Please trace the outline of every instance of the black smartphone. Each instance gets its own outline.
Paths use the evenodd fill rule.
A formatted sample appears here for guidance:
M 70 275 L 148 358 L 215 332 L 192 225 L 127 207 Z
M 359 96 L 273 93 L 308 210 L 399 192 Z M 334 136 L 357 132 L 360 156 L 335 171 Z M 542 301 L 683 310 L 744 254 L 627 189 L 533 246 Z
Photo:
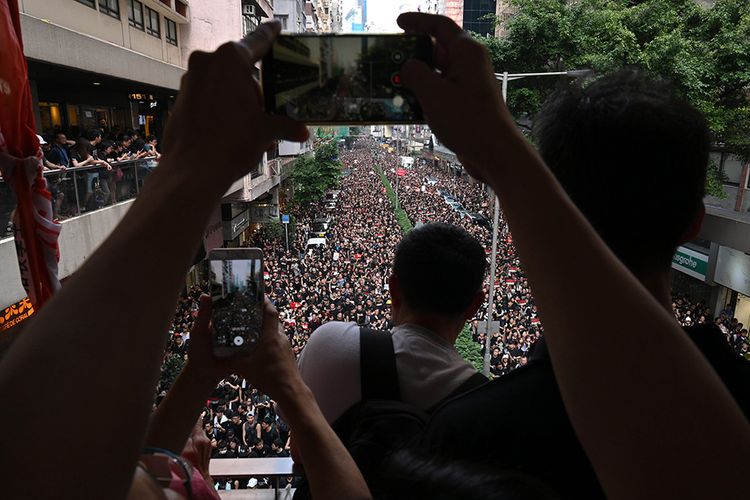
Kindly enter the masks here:
M 413 58 L 423 61 L 432 67 L 433 46 L 429 36 L 400 34 L 384 35 L 330 35 L 297 34 L 279 36 L 263 60 L 261 70 L 265 108 L 268 113 L 287 116 L 311 124 L 337 124 L 424 123 L 423 112 L 415 96 L 403 86 L 400 72 L 403 63 Z
M 228 357 L 249 352 L 257 343 L 260 337 L 262 325 L 264 293 L 263 280 L 263 257 L 262 250 L 258 248 L 241 248 L 237 249 L 214 249 L 208 255 L 208 272 L 212 302 L 213 351 L 217 357 Z

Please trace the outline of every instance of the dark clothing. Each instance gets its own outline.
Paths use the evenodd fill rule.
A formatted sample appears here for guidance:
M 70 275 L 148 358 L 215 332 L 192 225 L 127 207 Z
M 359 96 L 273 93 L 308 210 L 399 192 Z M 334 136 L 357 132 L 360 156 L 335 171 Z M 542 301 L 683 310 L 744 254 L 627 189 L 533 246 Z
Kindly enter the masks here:
M 510 469 L 526 473 L 543 481 L 564 498 L 578 499 L 605 498 L 592 467 L 577 439 L 564 407 L 544 343 L 540 342 L 530 362 L 507 375 L 482 386 L 441 406 L 433 415 L 421 440 L 421 448 L 430 453 L 450 459 L 459 459 L 491 465 L 499 471 Z M 732 351 L 718 327 L 709 324 L 685 328 L 687 333 L 714 368 L 740 406 L 746 417 L 750 418 L 750 363 Z
M 66 167 L 70 167 L 70 157 L 66 147 L 55 144 L 51 148 L 49 152 L 46 156 L 49 161 L 55 164 L 62 165 Z

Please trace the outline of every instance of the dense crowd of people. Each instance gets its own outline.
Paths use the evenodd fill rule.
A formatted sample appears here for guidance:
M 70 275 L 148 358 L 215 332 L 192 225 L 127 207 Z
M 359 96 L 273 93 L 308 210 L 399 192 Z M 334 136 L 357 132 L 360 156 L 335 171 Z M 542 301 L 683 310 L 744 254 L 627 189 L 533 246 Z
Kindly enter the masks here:
M 130 183 L 122 182 L 127 173 L 120 167 L 125 162 L 144 159 L 138 173 L 140 182 L 155 167 L 160 156 L 158 149 L 158 139 L 154 136 L 143 136 L 139 130 L 128 130 L 122 133 L 93 127 L 71 141 L 61 130 L 39 137 L 43 155 L 43 170 L 48 171 L 60 171 L 63 175 L 48 176 L 48 186 L 52 196 L 53 203 L 54 219 L 59 220 L 115 203 L 134 194 L 124 192 L 131 190 Z M 67 179 L 63 172 L 87 167 L 85 173 L 80 174 L 77 179 L 79 185 L 78 202 L 74 199 L 66 199 L 64 183 Z
M 437 170 L 428 160 L 417 160 L 408 171 L 406 175 L 398 179 L 400 204 L 413 223 L 446 222 L 463 228 L 475 237 L 485 248 L 489 259 L 492 239 L 491 226 L 488 221 L 492 219 L 492 198 L 482 184 L 472 180 L 452 170 L 446 171 Z M 492 321 L 490 325 L 491 345 L 491 373 L 495 376 L 500 376 L 527 362 L 527 354 L 542 332 L 533 298 L 514 249 L 511 236 L 501 214 L 499 221 L 498 235 L 496 285 Z M 474 340 L 481 344 L 483 354 L 486 342 L 487 301 L 471 322 Z M 384 170 L 393 186 L 397 182 L 395 169 L 391 168 Z M 444 200 L 447 194 L 464 207 L 455 209 Z M 489 281 L 484 288 L 487 293 Z
M 265 291 L 277 309 L 295 354 L 299 355 L 313 331 L 327 321 L 350 321 L 376 329 L 390 329 L 390 305 L 388 282 L 395 247 L 402 235 L 380 175 L 381 168 L 393 187 L 398 182 L 400 205 L 413 223 L 446 222 L 462 227 L 478 239 L 489 255 L 491 246 L 492 198 L 483 185 L 453 171 L 442 171 L 426 160 L 417 160 L 403 177 L 396 178 L 399 158 L 391 149 L 370 140 L 356 144 L 354 149 L 342 152 L 340 159 L 345 173 L 335 199 L 335 208 L 326 209 L 324 201 L 294 212 L 296 227 L 287 253 L 283 238 L 272 237 L 262 230 L 255 233 L 248 245 L 263 248 Z M 203 425 L 212 447 L 212 458 L 289 457 L 289 427 L 277 412 L 273 401 L 235 374 L 219 382 L 203 413 Z M 501 377 L 527 362 L 529 352 L 543 332 L 532 296 L 501 213 L 499 228 L 495 301 L 491 334 L 491 374 Z M 165 357 L 187 355 L 191 327 L 198 310 L 198 300 L 205 287 L 193 286 L 178 304 Z M 675 316 L 683 327 L 711 321 L 711 311 L 702 303 L 695 303 L 683 296 L 676 296 L 672 305 Z M 748 354 L 747 330 L 725 310 L 715 320 L 726 334 L 729 341 L 742 354 Z M 331 219 L 325 246 L 307 249 L 306 244 L 315 220 L 322 217 Z M 249 480 L 219 479 L 214 486 L 223 489 L 270 487 L 268 477 Z M 484 351 L 487 301 L 470 323 L 474 339 Z M 462 205 L 463 209 L 455 209 L 443 199 L 448 194 Z M 165 394 L 168 387 L 167 382 L 159 387 L 157 400 Z M 281 482 L 291 485 L 293 478 Z
M 734 312 L 730 307 L 720 311 L 718 315 L 713 316 L 710 309 L 701 301 L 693 301 L 685 295 L 676 294 L 673 298 L 672 309 L 676 318 L 681 325 L 686 327 L 713 321 L 727 338 L 727 342 L 742 356 L 747 358 L 750 354 L 750 341 L 747 327 L 734 316 Z

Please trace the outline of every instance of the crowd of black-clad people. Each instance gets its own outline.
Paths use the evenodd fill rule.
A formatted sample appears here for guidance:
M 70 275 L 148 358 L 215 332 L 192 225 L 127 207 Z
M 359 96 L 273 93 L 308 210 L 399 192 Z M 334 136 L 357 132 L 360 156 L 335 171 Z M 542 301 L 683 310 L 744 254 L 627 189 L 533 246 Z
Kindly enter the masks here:
M 405 176 L 397 176 L 401 161 L 391 148 L 368 139 L 355 144 L 354 149 L 342 150 L 340 157 L 344 174 L 335 196 L 335 208 L 326 209 L 324 201 L 294 211 L 296 226 L 290 238 L 288 252 L 283 237 L 272 236 L 265 229 L 257 231 L 247 245 L 263 248 L 265 291 L 277 309 L 295 354 L 299 355 L 313 331 L 327 321 L 350 321 L 376 329 L 390 329 L 390 304 L 388 282 L 394 250 L 402 234 L 380 175 L 381 169 L 393 188 L 398 183 L 399 203 L 413 224 L 445 222 L 464 228 L 484 245 L 489 259 L 491 246 L 492 197 L 484 186 L 453 168 L 440 169 L 431 160 L 419 159 L 407 168 Z M 273 401 L 235 374 L 219 382 L 203 412 L 203 425 L 212 447 L 212 458 L 289 457 L 289 427 L 277 412 Z M 531 292 L 514 249 L 512 238 L 501 213 L 499 219 L 496 284 L 491 340 L 491 375 L 502 376 L 527 363 L 527 355 L 543 332 Z M 748 353 L 747 329 L 726 309 L 714 318 L 709 308 L 682 295 L 674 295 L 673 313 L 683 327 L 715 320 L 735 349 L 743 355 Z M 197 285 L 190 288 L 178 304 L 165 357 L 186 356 L 190 332 L 203 288 Z M 474 339 L 484 352 L 487 302 L 469 323 Z M 306 247 L 315 219 L 330 219 L 325 246 Z M 225 488 L 262 487 L 270 484 L 266 479 L 252 481 L 220 480 L 216 487 Z M 162 384 L 157 391 L 161 397 L 166 393 L 169 384 Z

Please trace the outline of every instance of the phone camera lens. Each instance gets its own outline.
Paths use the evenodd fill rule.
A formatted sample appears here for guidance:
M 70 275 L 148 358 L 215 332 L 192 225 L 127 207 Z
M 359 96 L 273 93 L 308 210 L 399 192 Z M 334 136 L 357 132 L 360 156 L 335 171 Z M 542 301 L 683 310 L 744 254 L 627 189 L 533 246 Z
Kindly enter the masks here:
M 234 345 L 237 346 L 242 346 L 244 343 L 244 338 L 241 336 L 235 336 L 233 340 Z
M 392 53 L 392 59 L 394 63 L 402 63 L 404 59 L 404 54 L 400 51 L 397 50 Z

